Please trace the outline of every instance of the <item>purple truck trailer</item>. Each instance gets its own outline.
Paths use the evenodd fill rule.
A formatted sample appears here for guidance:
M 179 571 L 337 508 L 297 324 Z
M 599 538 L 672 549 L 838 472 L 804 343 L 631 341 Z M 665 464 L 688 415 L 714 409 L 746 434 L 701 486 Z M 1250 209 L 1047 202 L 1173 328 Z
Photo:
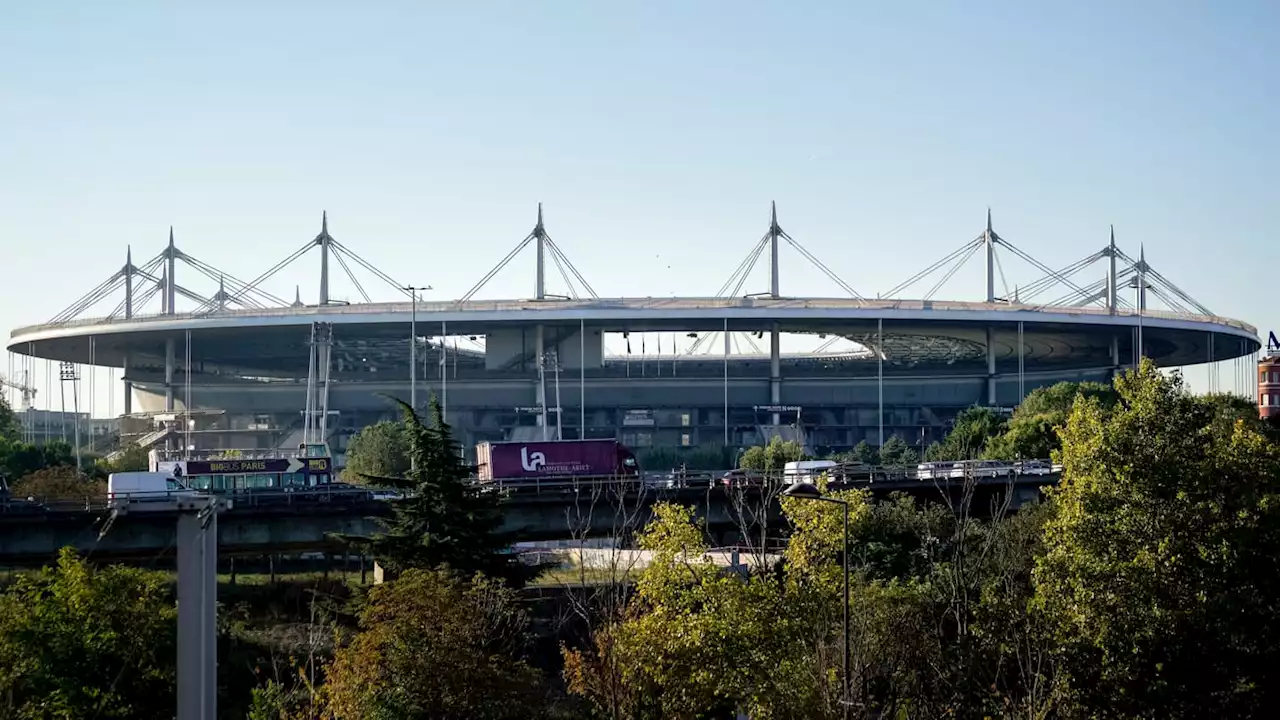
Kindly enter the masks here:
M 486 442 L 476 445 L 477 477 L 481 482 L 528 482 L 557 479 L 593 479 L 634 478 L 639 476 L 640 470 L 634 453 L 616 440 L 575 440 L 536 442 Z

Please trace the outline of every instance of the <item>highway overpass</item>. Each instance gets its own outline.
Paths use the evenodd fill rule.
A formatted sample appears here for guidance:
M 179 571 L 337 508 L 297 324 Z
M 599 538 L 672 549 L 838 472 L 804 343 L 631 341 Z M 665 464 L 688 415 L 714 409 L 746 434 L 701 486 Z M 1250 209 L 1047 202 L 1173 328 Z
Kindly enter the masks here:
M 774 493 L 754 488 L 731 490 L 720 487 L 650 489 L 634 483 L 626 485 L 590 485 L 511 494 L 502 502 L 503 528 L 521 541 L 560 540 L 591 536 L 629 535 L 649 521 L 654 502 L 665 501 L 694 506 L 715 544 L 726 545 L 739 541 L 744 530 L 756 536 L 762 531 L 774 539 L 786 533 Z M 176 533 L 176 512 L 134 512 L 115 515 L 101 502 L 33 508 L 18 502 L 0 505 L 0 567 L 38 566 L 49 563 L 63 546 L 71 546 L 89 558 L 102 561 L 147 561 L 173 553 Z M 267 493 L 236 497 L 231 508 L 218 515 L 219 553 L 225 556 L 305 552 L 339 552 L 345 548 L 333 535 L 367 535 L 380 531 L 377 519 L 389 514 L 389 503 L 368 499 L 367 493 Z M 974 514 L 986 514 L 1007 496 L 1012 509 L 1036 500 L 1043 486 L 1056 483 L 1057 475 L 978 479 L 971 504 Z M 910 480 L 879 481 L 865 486 L 880 497 L 899 490 L 937 499 L 944 493 L 954 499 L 961 497 L 961 482 Z

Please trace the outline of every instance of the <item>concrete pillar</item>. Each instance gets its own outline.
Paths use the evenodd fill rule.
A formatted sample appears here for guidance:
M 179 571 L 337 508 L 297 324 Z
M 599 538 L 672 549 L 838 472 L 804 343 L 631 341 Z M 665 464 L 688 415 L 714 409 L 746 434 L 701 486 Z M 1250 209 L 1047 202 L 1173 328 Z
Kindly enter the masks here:
M 175 341 L 172 337 L 165 340 L 165 391 L 166 411 L 175 411 L 174 380 L 175 366 L 176 362 L 175 353 Z
M 179 512 L 176 543 L 178 568 L 177 596 L 178 602 L 178 711 L 177 720 L 216 720 L 217 669 L 216 664 L 217 530 L 216 513 L 187 509 Z
M 540 427 L 544 428 L 544 434 L 548 424 L 547 402 L 546 393 L 545 374 L 540 368 L 536 391 L 536 398 L 539 411 Z M 545 327 L 539 323 L 535 328 L 535 357 L 536 367 L 541 368 L 545 351 Z
M 776 405 L 781 405 L 780 347 L 780 323 L 774 322 L 771 329 L 770 356 L 770 403 Z M 780 424 L 780 414 L 776 412 L 771 416 L 772 424 L 776 426 Z
M 131 381 L 127 379 L 131 369 L 130 355 L 126 352 L 123 357 L 122 366 L 122 378 L 124 394 L 123 411 L 124 416 L 132 414 L 132 397 L 133 385 Z
M 987 326 L 986 331 L 987 365 L 987 404 L 994 407 L 997 403 L 996 390 L 996 376 L 995 335 L 994 328 Z

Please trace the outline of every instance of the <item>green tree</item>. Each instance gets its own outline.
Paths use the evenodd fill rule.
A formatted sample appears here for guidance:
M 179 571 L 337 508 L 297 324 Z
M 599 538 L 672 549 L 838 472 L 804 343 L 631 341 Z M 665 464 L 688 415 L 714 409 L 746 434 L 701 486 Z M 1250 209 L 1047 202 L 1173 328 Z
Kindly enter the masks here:
M 588 698 L 604 717 L 643 719 L 730 717 L 739 708 L 753 717 L 798 718 L 838 717 L 829 675 L 812 665 L 815 655 L 804 646 L 812 626 L 807 608 L 790 601 L 785 586 L 766 574 L 743 576 L 727 572 L 708 559 L 703 534 L 692 509 L 663 503 L 654 506 L 654 519 L 638 538 L 641 547 L 652 553 L 650 564 L 642 571 L 635 594 L 620 622 L 607 624 L 596 632 L 590 649 L 565 651 L 565 676 L 571 692 Z
M 0 394 L 0 442 L 18 442 L 22 437 L 22 430 L 21 423 L 4 397 Z
M 149 458 L 148 451 L 142 448 L 137 443 L 131 443 L 121 449 L 119 455 L 111 459 L 100 460 L 97 464 L 100 471 L 105 474 L 124 472 L 146 471 L 149 467 Z
M 794 441 L 786 441 L 775 435 L 766 446 L 754 446 L 744 451 L 739 459 L 739 467 L 745 469 L 759 470 L 768 473 L 781 473 L 787 462 L 803 460 L 807 457 L 802 446 Z
M 75 457 L 70 445 L 61 441 L 52 441 L 39 446 L 0 438 L 0 474 L 12 481 L 42 469 L 61 466 L 74 467 Z
M 1004 421 L 995 410 L 985 407 L 974 406 L 963 410 L 957 416 L 952 427 L 942 442 L 931 444 L 926 452 L 926 460 L 932 461 L 965 460 L 977 459 L 981 456 L 989 440 L 999 435 L 1004 430 Z
M 85 718 L 172 718 L 175 704 L 176 612 L 166 576 L 160 573 L 121 567 L 94 569 L 64 548 L 55 567 L 19 579 L 0 596 L 0 717 L 76 719 Z
M 1280 578 L 1274 570 L 1275 549 L 1280 546 L 1280 450 L 1245 422 L 1223 423 L 1221 403 L 1187 394 L 1179 377 L 1164 377 L 1150 361 L 1116 379 L 1119 402 L 1110 411 L 1096 397 L 1076 402 L 1062 435 L 1063 479 L 1053 495 L 1057 510 L 1046 525 L 1045 554 L 1036 571 L 1038 601 L 1053 622 L 1072 697 L 1079 705 L 1126 717 L 1266 717 L 1280 702 Z
M 359 618 L 360 629 L 348 645 L 338 650 L 328 672 L 327 690 L 330 716 L 335 720 L 414 720 L 526 719 L 541 715 L 542 697 L 540 675 L 523 660 L 528 622 L 514 591 L 497 582 L 477 577 L 468 583 L 447 572 L 412 569 L 394 581 L 373 588 Z
M 368 482 L 379 484 L 386 478 L 403 478 L 410 468 L 409 446 L 403 424 L 388 421 L 381 421 L 363 428 L 351 438 L 346 454 L 347 462 L 343 477 L 349 482 L 362 484 Z
M 992 438 L 985 449 L 984 456 L 992 459 L 1010 461 L 1021 459 L 1049 459 L 1061 446 L 1059 432 L 1078 398 L 1096 398 L 1103 407 L 1110 407 L 1116 402 L 1116 392 L 1111 385 L 1092 382 L 1061 382 L 1054 385 L 1033 390 L 1014 411 L 1004 432 Z
M 893 468 L 901 468 L 914 467 L 918 461 L 918 455 L 899 435 L 893 435 L 880 447 L 878 460 L 881 466 Z
M 437 401 L 433 398 L 431 404 L 432 424 L 424 425 L 408 403 L 402 403 L 403 431 L 408 441 L 414 468 L 406 472 L 403 478 L 391 477 L 380 479 L 384 484 L 408 491 L 405 497 L 391 501 L 392 516 L 382 521 L 386 532 L 370 537 L 350 537 L 346 539 L 369 551 L 380 564 L 394 574 L 413 568 L 433 569 L 444 565 L 466 577 L 477 572 L 521 583 L 533 573 L 508 549 L 514 538 L 499 532 L 502 521 L 497 494 L 484 492 L 470 482 L 471 468 L 462 458 L 461 448 L 454 440 Z
M 835 455 L 831 458 L 839 462 L 856 462 L 868 465 L 876 465 L 879 459 L 876 448 L 870 445 L 865 439 L 857 443 L 851 451 Z

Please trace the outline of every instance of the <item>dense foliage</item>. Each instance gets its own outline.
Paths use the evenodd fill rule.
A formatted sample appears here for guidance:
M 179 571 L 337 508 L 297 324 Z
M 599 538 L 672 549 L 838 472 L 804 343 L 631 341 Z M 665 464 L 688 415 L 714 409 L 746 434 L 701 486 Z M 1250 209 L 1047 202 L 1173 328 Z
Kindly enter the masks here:
M 405 491 L 405 496 L 392 501 L 392 516 L 384 521 L 385 532 L 371 537 L 347 538 L 369 553 L 393 575 L 413 568 L 432 569 L 445 566 L 465 576 L 480 573 L 517 582 L 526 579 L 529 573 L 513 554 L 507 551 L 513 540 L 500 532 L 499 496 L 484 491 L 470 482 L 472 468 L 466 463 L 437 402 L 433 398 L 430 407 L 433 422 L 426 426 L 408 404 L 402 403 L 403 431 L 408 441 L 413 468 L 406 471 L 403 477 L 385 477 L 382 484 Z
M 409 445 L 404 427 L 400 423 L 381 421 L 363 428 L 350 439 L 346 455 L 346 465 L 343 476 L 348 482 L 380 485 L 385 484 L 385 478 L 403 478 L 410 468 Z
M 56 566 L 33 576 L 22 576 L 0 598 L 0 717 L 77 719 L 86 718 L 172 719 L 175 705 L 176 611 L 166 577 L 159 573 L 121 567 L 93 570 L 69 550 L 64 550 Z
M 767 445 L 748 448 L 739 457 L 738 464 L 739 468 L 763 471 L 767 473 L 782 473 L 786 463 L 803 460 L 807 458 L 803 447 L 795 441 L 787 441 L 775 435 Z
M 536 717 L 543 698 L 538 674 L 520 658 L 527 645 L 528 616 L 520 610 L 515 592 L 497 582 L 478 577 L 468 583 L 445 571 L 414 570 L 405 571 L 395 582 L 373 588 L 359 619 L 360 632 L 338 652 L 328 674 L 329 711 L 335 720 L 415 719 L 514 720 Z

